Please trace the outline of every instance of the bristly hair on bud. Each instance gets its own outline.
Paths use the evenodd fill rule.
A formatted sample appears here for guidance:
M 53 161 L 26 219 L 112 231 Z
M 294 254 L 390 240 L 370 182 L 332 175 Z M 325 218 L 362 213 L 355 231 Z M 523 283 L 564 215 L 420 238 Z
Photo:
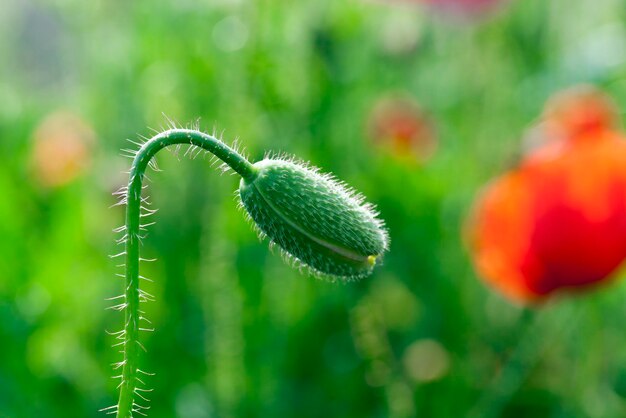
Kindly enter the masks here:
M 357 279 L 369 275 L 388 247 L 388 234 L 372 205 L 365 204 L 361 195 L 329 175 L 320 173 L 318 169 L 310 167 L 303 163 L 291 160 L 267 158 L 254 164 L 256 175 L 251 178 L 241 178 L 239 194 L 243 206 L 261 232 L 282 249 L 286 255 L 292 258 L 315 274 L 345 280 Z

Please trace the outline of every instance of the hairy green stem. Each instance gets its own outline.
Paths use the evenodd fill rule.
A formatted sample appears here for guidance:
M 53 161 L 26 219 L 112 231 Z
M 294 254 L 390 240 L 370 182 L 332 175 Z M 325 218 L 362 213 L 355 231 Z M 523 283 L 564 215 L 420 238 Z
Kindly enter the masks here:
M 119 400 L 117 407 L 117 418 L 131 418 L 134 412 L 140 412 L 144 408 L 135 401 L 137 397 L 141 398 L 142 389 L 137 387 L 141 380 L 138 360 L 139 350 L 142 346 L 139 341 L 140 321 L 144 319 L 139 308 L 140 301 L 145 298 L 139 288 L 139 243 L 141 226 L 140 222 L 142 205 L 142 185 L 145 172 L 152 158 L 162 149 L 168 146 L 178 144 L 191 144 L 210 152 L 223 161 L 246 180 L 253 180 L 256 175 L 256 169 L 240 154 L 216 138 L 198 131 L 185 129 L 172 129 L 156 135 L 141 146 L 135 156 L 130 172 L 128 187 L 126 193 L 126 232 L 125 241 L 126 265 L 125 309 L 125 323 L 123 333 L 123 357 Z

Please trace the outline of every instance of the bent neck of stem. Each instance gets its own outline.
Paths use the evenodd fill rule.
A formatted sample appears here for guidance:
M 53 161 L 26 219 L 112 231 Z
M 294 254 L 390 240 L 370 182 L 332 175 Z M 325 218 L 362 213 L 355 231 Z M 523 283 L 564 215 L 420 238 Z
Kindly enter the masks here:
M 120 364 L 122 368 L 119 399 L 117 407 L 117 418 L 130 418 L 134 413 L 142 415 L 147 406 L 141 404 L 141 400 L 147 401 L 142 393 L 148 390 L 139 386 L 143 383 L 139 373 L 144 373 L 138 367 L 139 348 L 143 348 L 138 337 L 142 329 L 140 322 L 145 319 L 141 314 L 139 304 L 152 298 L 139 288 L 139 245 L 143 199 L 141 194 L 144 175 L 150 161 L 160 150 L 170 145 L 185 144 L 194 145 L 211 153 L 224 162 L 246 180 L 252 181 L 257 174 L 257 169 L 239 153 L 216 138 L 198 131 L 185 129 L 173 129 L 158 134 L 143 144 L 136 154 L 131 167 L 128 186 L 126 193 L 126 210 L 125 261 L 126 275 L 125 299 L 122 306 L 125 310 L 125 323 L 123 333 L 123 360 Z

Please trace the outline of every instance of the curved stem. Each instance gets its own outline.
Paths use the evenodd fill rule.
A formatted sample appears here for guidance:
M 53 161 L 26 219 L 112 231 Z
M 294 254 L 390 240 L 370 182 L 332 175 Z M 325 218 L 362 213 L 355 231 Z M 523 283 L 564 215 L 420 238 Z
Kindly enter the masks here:
M 139 240 L 142 197 L 141 196 L 143 178 L 148 165 L 157 152 L 168 146 L 178 144 L 191 144 L 210 152 L 230 166 L 233 170 L 247 180 L 252 180 L 256 175 L 256 168 L 241 155 L 216 138 L 198 131 L 185 129 L 172 129 L 159 134 L 144 143 L 136 154 L 131 168 L 126 196 L 126 234 L 125 238 L 126 268 L 126 275 L 125 301 L 122 307 L 126 308 L 123 335 L 123 346 L 122 379 L 117 411 L 117 418 L 129 418 L 133 416 L 133 412 L 141 411 L 142 407 L 135 402 L 137 397 L 142 398 L 138 385 L 141 381 L 138 359 L 140 344 L 138 337 L 140 329 L 140 321 L 144 319 L 140 313 L 139 302 L 150 298 L 139 289 Z

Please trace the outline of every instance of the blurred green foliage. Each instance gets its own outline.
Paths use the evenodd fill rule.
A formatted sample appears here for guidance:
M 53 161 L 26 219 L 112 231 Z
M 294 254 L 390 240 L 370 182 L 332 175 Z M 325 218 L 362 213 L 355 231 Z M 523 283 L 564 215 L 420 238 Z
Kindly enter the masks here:
M 114 404 L 116 393 L 110 364 L 120 359 L 105 331 L 120 329 L 123 315 L 107 310 L 105 298 L 120 294 L 123 285 L 111 254 L 118 252 L 111 230 L 122 222 L 123 210 L 110 194 L 127 180 L 123 172 L 130 162 L 118 154 L 138 134 L 149 135 L 166 124 L 164 114 L 182 124 L 199 119 L 204 130 L 222 132 L 227 141 L 238 137 L 254 161 L 270 150 L 291 153 L 337 175 L 375 202 L 389 227 L 392 245 L 384 265 L 371 278 L 348 285 L 332 284 L 301 276 L 259 241 L 235 205 L 236 178 L 218 175 L 205 158 L 190 160 L 165 153 L 158 157 L 163 172 L 152 173 L 149 194 L 159 211 L 142 248 L 144 257 L 159 259 L 143 270 L 155 282 L 145 285 L 158 301 L 145 306 L 157 332 L 145 336 L 142 367 L 153 372 L 150 417 L 394 417 L 614 417 L 626 415 L 626 286 L 621 281 L 577 297 L 563 297 L 533 312 L 510 305 L 476 279 L 462 244 L 462 226 L 475 194 L 484 183 L 514 161 L 524 131 L 537 118 L 546 99 L 559 89 L 582 82 L 598 84 L 623 107 L 626 100 L 626 0 L 516 0 L 476 22 L 451 21 L 416 6 L 357 0 L 280 1 L 210 0 L 150 1 L 3 0 L 0 11 L 0 418 L 97 417 L 98 409 Z M 378 99 L 396 91 L 416 99 L 435 121 L 440 147 L 426 164 L 406 164 L 372 146 L 366 130 L 368 114 Z M 94 132 L 90 166 L 71 182 L 51 187 L 38 180 L 32 158 L 35 134 L 43 119 L 61 109 L 79 115 Z

